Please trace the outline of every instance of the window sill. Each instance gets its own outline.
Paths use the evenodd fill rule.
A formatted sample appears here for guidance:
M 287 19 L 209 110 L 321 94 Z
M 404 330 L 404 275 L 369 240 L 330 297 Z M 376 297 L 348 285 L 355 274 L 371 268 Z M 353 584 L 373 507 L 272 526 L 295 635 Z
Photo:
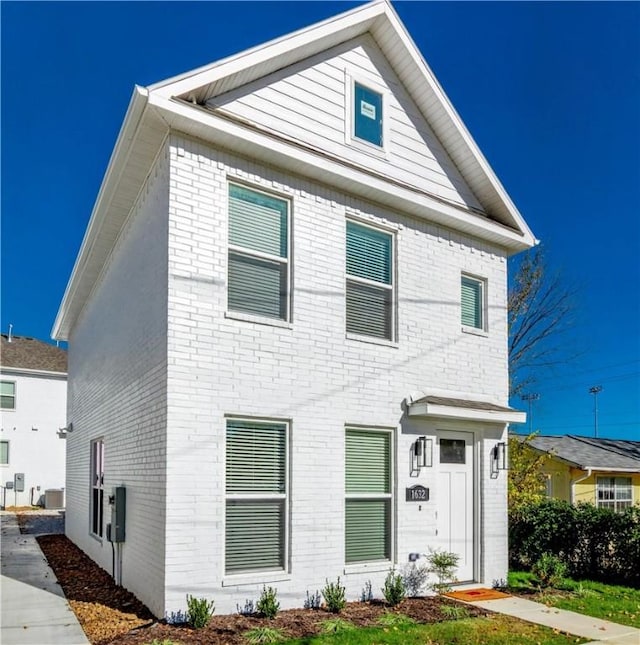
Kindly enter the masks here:
M 344 572 L 345 575 L 349 575 L 367 573 L 388 571 L 393 568 L 393 563 L 390 561 L 376 561 L 368 563 L 361 563 L 350 565 L 345 565 Z
M 238 312 L 228 311 L 225 314 L 225 318 L 235 320 L 265 325 L 287 329 L 292 329 L 293 327 L 292 323 L 288 321 Z
M 227 576 L 222 579 L 222 587 L 230 587 L 248 585 L 263 584 L 275 582 L 282 582 L 291 580 L 291 575 L 289 572 L 282 571 L 278 572 L 264 573 L 262 572 L 232 575 Z
M 101 537 L 98 535 L 93 533 L 89 533 L 89 537 L 91 538 L 102 545 L 105 540 L 105 538 Z
M 360 342 L 384 346 L 392 348 L 399 348 L 399 344 L 397 342 L 378 338 L 359 335 L 350 333 L 346 333 L 346 339 Z
M 463 325 L 461 328 L 461 332 L 482 337 L 488 337 L 489 335 L 487 331 L 482 329 L 477 328 Z

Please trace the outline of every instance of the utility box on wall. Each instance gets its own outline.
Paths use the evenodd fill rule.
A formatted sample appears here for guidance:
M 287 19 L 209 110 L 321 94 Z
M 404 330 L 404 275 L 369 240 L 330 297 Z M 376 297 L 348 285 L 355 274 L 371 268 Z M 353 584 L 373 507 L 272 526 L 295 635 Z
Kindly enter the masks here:
M 109 502 L 111 506 L 111 521 L 107 537 L 109 541 L 117 543 L 125 542 L 126 503 L 126 487 L 121 486 L 113 488 L 113 494 L 109 497 Z
M 16 492 L 24 492 L 25 488 L 25 473 L 15 473 L 14 478 L 14 488 Z

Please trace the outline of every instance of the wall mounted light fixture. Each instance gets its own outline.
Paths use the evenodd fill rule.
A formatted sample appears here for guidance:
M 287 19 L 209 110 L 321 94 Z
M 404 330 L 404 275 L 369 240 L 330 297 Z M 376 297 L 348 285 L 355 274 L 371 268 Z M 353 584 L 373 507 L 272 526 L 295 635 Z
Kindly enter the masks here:
M 508 470 L 508 466 L 507 445 L 505 442 L 498 442 L 494 447 L 492 451 L 492 471 L 496 473 L 502 470 Z
M 417 468 L 426 467 L 432 467 L 433 463 L 433 440 L 424 436 L 419 436 L 414 443 L 414 455 Z

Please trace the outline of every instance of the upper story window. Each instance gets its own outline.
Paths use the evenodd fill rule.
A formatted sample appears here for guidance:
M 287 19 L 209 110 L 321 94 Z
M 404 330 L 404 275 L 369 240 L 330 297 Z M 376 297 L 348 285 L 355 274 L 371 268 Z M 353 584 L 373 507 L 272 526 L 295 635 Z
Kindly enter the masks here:
M 484 280 L 473 277 L 463 274 L 461 278 L 461 322 L 463 326 L 468 328 L 486 331 L 486 320 L 485 310 L 486 286 Z
M 618 512 L 633 505 L 633 499 L 632 482 L 631 477 L 597 477 L 597 506 L 610 509 Z
M 250 572 L 285 570 L 287 561 L 287 490 L 287 444 L 288 424 L 283 422 L 228 419 L 226 431 L 226 515 L 225 570 L 227 574 Z
M 0 408 L 7 410 L 14 410 L 16 406 L 16 398 L 15 394 L 16 386 L 15 382 L 11 381 L 4 381 L 0 381 Z
M 353 89 L 353 136 L 358 139 L 368 142 L 378 147 L 382 148 L 384 143 L 383 112 L 384 101 L 382 94 L 354 80 Z
M 290 317 L 289 222 L 289 202 L 266 193 L 235 184 L 229 184 L 229 236 L 228 259 L 228 310 L 288 321 Z
M 391 234 L 369 226 L 347 221 L 346 232 L 346 331 L 350 333 L 389 340 L 393 340 L 393 238 Z

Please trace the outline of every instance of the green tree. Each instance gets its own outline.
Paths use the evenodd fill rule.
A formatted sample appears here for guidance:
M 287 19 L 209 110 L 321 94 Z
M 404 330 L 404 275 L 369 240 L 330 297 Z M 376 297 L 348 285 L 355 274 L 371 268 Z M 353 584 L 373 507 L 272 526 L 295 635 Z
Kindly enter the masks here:
M 509 468 L 508 491 L 508 506 L 510 514 L 516 512 L 526 504 L 541 502 L 545 497 L 545 490 L 546 476 L 543 471 L 544 466 L 550 457 L 547 453 L 543 453 L 530 446 L 531 441 L 537 434 L 533 433 L 526 438 L 511 436 L 509 440 Z

